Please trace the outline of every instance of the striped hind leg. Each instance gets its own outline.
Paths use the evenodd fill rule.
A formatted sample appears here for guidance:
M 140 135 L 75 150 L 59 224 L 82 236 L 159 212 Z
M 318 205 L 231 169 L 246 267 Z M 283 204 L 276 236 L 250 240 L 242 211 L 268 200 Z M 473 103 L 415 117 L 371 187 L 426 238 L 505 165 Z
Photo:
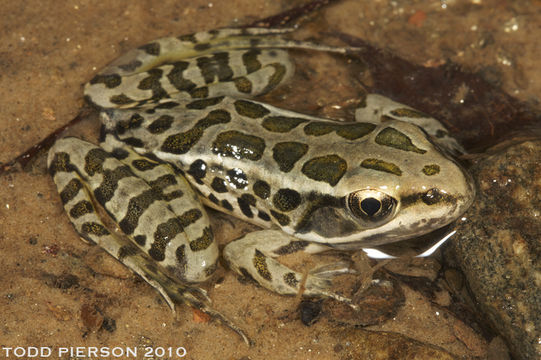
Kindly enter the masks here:
M 247 341 L 246 336 L 232 322 L 210 307 L 210 302 L 204 290 L 187 284 L 188 281 L 200 281 L 209 277 L 216 267 L 218 251 L 204 213 L 199 214 L 199 207 L 180 203 L 183 197 L 189 204 L 196 197 L 191 188 L 183 188 L 178 182 L 182 177 L 163 174 L 164 170 L 172 170 L 165 165 L 141 157 L 130 151 L 118 149 L 113 153 L 127 163 L 120 161 L 99 147 L 75 138 L 66 138 L 58 141 L 50 150 L 48 161 L 49 170 L 59 191 L 62 202 L 70 220 L 81 237 L 97 244 L 140 276 L 158 291 L 174 311 L 175 304 L 185 303 L 210 315 L 234 330 Z M 110 231 L 101 219 L 95 208 L 98 203 L 117 224 L 126 236 L 118 235 Z M 139 167 L 135 172 L 147 172 L 145 179 L 139 177 L 130 167 Z M 152 176 L 148 172 L 151 168 L 157 169 Z M 151 222 L 159 219 L 157 225 Z
M 249 97 L 269 91 L 290 77 L 293 72 L 293 66 L 286 52 L 281 50 L 269 50 L 264 47 L 287 43 L 278 37 L 272 36 L 284 32 L 258 29 L 223 29 L 215 31 L 204 32 L 176 37 L 161 38 L 128 52 L 110 64 L 85 85 L 85 96 L 92 103 L 103 108 L 128 108 L 139 107 L 151 102 L 175 100 L 179 101 L 228 95 L 238 95 L 244 97 Z
M 175 303 L 186 289 L 183 285 L 177 286 L 172 284 L 172 280 L 159 271 L 153 260 L 128 239 L 111 232 L 102 221 L 97 212 L 90 192 L 85 184 L 85 180 L 80 174 L 76 166 L 72 163 L 68 154 L 62 151 L 67 140 L 63 140 L 51 149 L 49 161 L 49 170 L 59 191 L 62 203 L 77 233 L 84 239 L 98 245 L 141 277 L 159 291 L 173 311 Z M 70 140 L 69 146 L 80 145 Z
M 131 234 L 139 247 L 145 251 L 173 277 L 182 281 L 191 283 L 204 281 L 212 275 L 216 268 L 217 259 L 219 254 L 206 212 L 197 195 L 184 177 L 171 165 L 140 155 L 108 133 L 100 146 L 106 151 L 114 155 L 116 159 L 129 168 L 136 178 L 150 187 L 152 191 L 146 190 L 138 195 L 132 184 L 127 191 L 135 192 L 124 218 L 118 223 L 124 233 Z M 157 199 L 150 197 L 147 193 L 153 194 Z M 164 250 L 164 242 L 168 242 Z
M 309 42 L 284 39 L 280 35 L 292 30 L 281 29 L 243 28 L 245 29 L 221 29 L 174 37 L 160 38 L 130 51 L 118 58 L 110 64 L 85 85 L 85 96 L 92 103 L 102 108 L 132 108 L 163 101 L 187 101 L 196 98 L 209 98 L 226 95 L 230 96 L 251 97 L 266 93 L 287 80 L 295 71 L 286 49 L 305 49 L 329 52 L 345 53 L 350 49 L 321 45 Z
M 180 175 L 176 174 L 170 166 L 145 158 L 126 148 L 113 144 L 107 150 L 75 138 L 66 138 L 58 141 L 50 151 L 49 167 L 61 194 L 69 180 L 87 188 L 87 195 L 104 209 L 125 235 L 132 241 L 132 245 L 137 247 L 146 254 L 168 275 L 183 282 L 198 282 L 206 280 L 214 270 L 218 255 L 218 249 L 213 239 L 208 220 L 192 189 Z M 76 213 L 79 203 L 65 203 L 68 214 Z M 71 220 L 77 223 L 79 219 L 72 216 Z

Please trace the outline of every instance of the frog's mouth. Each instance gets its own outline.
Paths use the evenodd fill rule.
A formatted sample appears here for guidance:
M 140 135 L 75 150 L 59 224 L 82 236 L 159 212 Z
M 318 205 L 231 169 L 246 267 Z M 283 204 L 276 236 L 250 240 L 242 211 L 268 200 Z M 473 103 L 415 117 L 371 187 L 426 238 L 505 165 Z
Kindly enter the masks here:
M 413 241 L 418 242 L 422 238 L 424 238 L 430 235 L 429 247 L 421 248 L 414 257 L 418 258 L 430 256 L 451 238 L 454 236 L 457 231 L 453 230 L 450 231 L 446 226 L 444 229 L 446 233 L 440 237 L 432 235 L 436 233 L 440 233 L 442 229 L 439 229 L 431 233 L 416 239 Z M 361 248 L 367 255 L 369 257 L 373 259 L 395 259 L 404 255 L 404 251 L 393 249 L 391 243 L 391 249 L 386 249 L 390 246 L 383 246 L 379 248 Z M 411 252 L 408 247 L 407 256 L 411 257 Z M 404 250 L 404 244 L 400 249 Z
M 446 223 L 439 226 L 431 231 L 426 231 L 416 234 L 405 234 L 398 231 L 382 234 L 376 234 L 362 237 L 362 239 L 348 241 L 344 239 L 335 242 L 329 241 L 325 244 L 335 249 L 348 251 L 352 250 L 356 250 L 374 247 L 385 248 L 385 252 L 390 251 L 391 253 L 403 251 L 406 248 L 416 248 L 421 249 L 417 252 L 420 254 L 426 252 L 436 243 L 446 237 L 449 233 L 454 232 L 452 229 L 453 224 Z M 449 239 L 447 238 L 444 242 Z

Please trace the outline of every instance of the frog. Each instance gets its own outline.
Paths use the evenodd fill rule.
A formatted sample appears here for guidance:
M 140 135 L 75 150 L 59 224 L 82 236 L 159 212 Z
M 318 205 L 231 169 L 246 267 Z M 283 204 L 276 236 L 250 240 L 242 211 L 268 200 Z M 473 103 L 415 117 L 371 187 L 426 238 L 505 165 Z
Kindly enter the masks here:
M 199 285 L 215 273 L 220 255 L 205 206 L 262 227 L 227 244 L 221 254 L 231 270 L 278 294 L 332 298 L 355 306 L 350 299 L 331 290 L 333 276 L 345 272 L 345 266 L 339 263 L 303 274 L 280 263 L 279 256 L 298 252 L 317 253 L 329 250 L 357 250 L 414 238 L 450 224 L 462 215 L 474 201 L 475 188 L 471 178 L 453 156 L 464 151 L 440 122 L 426 114 L 378 94 L 366 94 L 355 111 L 355 121 L 338 121 L 282 109 L 253 99 L 286 82 L 294 74 L 294 64 L 287 49 L 344 53 L 353 50 L 284 38 L 291 29 L 248 28 L 225 28 L 156 40 L 127 52 L 93 77 L 84 87 L 85 100 L 99 109 L 102 126 L 99 146 L 71 136 L 57 140 L 48 153 L 48 167 L 68 217 L 81 238 L 98 245 L 142 278 L 159 292 L 174 312 L 176 304 L 184 303 L 207 313 L 246 337 L 234 323 L 213 308 L 206 292 Z M 120 231 L 114 231 L 103 219 L 104 212 Z

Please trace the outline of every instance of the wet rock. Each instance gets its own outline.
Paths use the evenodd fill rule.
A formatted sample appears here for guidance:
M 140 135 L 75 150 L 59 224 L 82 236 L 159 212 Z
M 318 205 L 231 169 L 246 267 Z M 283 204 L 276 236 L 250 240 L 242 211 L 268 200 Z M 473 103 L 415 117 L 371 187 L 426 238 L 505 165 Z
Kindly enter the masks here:
M 321 313 L 322 307 L 322 300 L 315 301 L 307 300 L 303 300 L 299 306 L 300 318 L 302 322 L 305 326 L 310 326 L 314 324 L 318 320 Z
M 489 323 L 493 330 L 502 335 L 514 356 L 520 359 L 539 359 L 541 355 L 541 164 L 541 141 L 537 140 L 516 144 L 477 161 L 471 172 L 477 180 L 478 188 L 477 200 L 474 205 L 465 215 L 466 219 L 459 224 L 458 232 L 459 236 L 447 247 L 444 257 L 451 266 L 456 266 L 463 272 L 472 296 L 482 314 L 481 319 Z
M 100 309 L 96 306 L 92 304 L 83 303 L 81 307 L 80 314 L 80 318 L 82 323 L 86 329 L 91 330 L 97 330 L 102 326 L 104 321 L 104 317 Z

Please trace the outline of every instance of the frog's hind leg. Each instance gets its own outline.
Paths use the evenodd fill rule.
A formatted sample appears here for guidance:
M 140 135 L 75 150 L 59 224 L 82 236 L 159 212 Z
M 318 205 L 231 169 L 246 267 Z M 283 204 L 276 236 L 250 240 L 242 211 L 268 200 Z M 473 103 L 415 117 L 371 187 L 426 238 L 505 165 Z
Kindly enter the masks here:
M 209 52 L 209 49 L 202 51 L 181 51 L 184 42 L 174 38 L 156 39 L 156 44 L 163 43 L 160 49 L 170 52 L 155 56 L 149 55 L 140 48 L 133 50 L 115 62 L 128 61 L 143 65 L 132 72 L 127 73 L 121 69 L 129 67 L 128 65 L 111 65 L 103 71 L 109 74 L 99 74 L 85 85 L 85 97 L 91 103 L 103 108 L 134 108 L 162 102 L 174 101 L 187 102 L 197 99 L 210 99 L 220 96 L 252 97 L 266 93 L 289 79 L 294 71 L 294 67 L 286 51 L 278 49 L 237 49 L 233 43 L 227 51 Z M 176 50 L 172 49 L 175 44 L 180 48 Z M 130 60 L 122 60 L 127 57 L 134 57 Z M 242 41 L 243 45 L 250 46 Z
M 141 247 L 142 237 L 136 230 L 126 236 L 110 231 L 102 221 L 95 205 L 97 201 L 121 228 L 128 226 L 116 220 L 121 216 L 117 213 L 123 207 L 120 200 L 115 198 L 115 193 L 123 193 L 127 185 L 136 191 L 145 188 L 144 181 L 134 175 L 127 166 L 102 149 L 90 143 L 74 138 L 66 138 L 58 141 L 49 151 L 48 167 L 60 194 L 65 209 L 78 234 L 84 239 L 97 244 L 141 277 L 159 292 L 174 312 L 176 304 L 184 303 L 202 311 L 234 330 L 248 343 L 248 337 L 231 321 L 210 307 L 210 301 L 204 290 L 179 280 L 177 274 L 162 266 L 151 251 L 146 251 Z M 146 190 L 155 193 L 156 198 L 153 202 L 159 203 L 166 197 L 178 197 L 176 190 L 166 189 L 166 179 L 158 175 L 153 184 L 157 190 L 149 186 Z M 127 202 L 125 215 L 139 213 L 140 219 L 144 220 L 140 212 L 144 209 L 141 202 L 137 203 Z M 155 234 L 169 237 L 173 235 L 171 231 L 179 228 L 171 225 L 156 229 Z M 211 254 L 210 266 L 205 273 L 206 278 L 214 269 L 216 255 Z M 117 151 L 116 156 L 125 157 L 124 153 Z M 148 164 L 138 163 L 142 167 Z M 195 226 L 191 231 L 196 231 Z
M 147 185 L 146 190 L 131 198 L 126 214 L 119 224 L 123 232 L 131 234 L 139 247 L 145 251 L 173 277 L 181 281 L 190 283 L 206 281 L 214 272 L 219 254 L 206 212 L 197 195 L 179 170 L 170 165 L 151 158 L 140 155 L 110 134 L 105 134 L 105 140 L 100 144 L 103 149 L 112 154 L 131 170 L 137 179 Z M 130 189 L 133 193 L 133 184 Z
M 187 101 L 196 98 L 209 98 L 224 95 L 246 97 L 256 96 L 267 92 L 284 82 L 292 75 L 294 68 L 285 49 L 295 48 L 331 52 L 344 53 L 351 49 L 321 45 L 309 42 L 285 39 L 279 36 L 292 29 L 269 29 L 255 28 L 231 29 L 227 28 L 174 37 L 167 37 L 155 40 L 128 52 L 110 64 L 85 85 L 85 96 L 89 102 L 103 108 L 132 108 L 163 101 Z
M 331 291 L 332 279 L 335 275 L 350 271 L 346 265 L 340 263 L 332 266 L 325 266 L 314 270 L 306 275 L 295 271 L 277 261 L 277 256 L 293 253 L 297 251 L 306 251 L 310 252 L 323 250 L 322 248 L 310 249 L 310 247 L 317 246 L 306 241 L 297 240 L 279 230 L 263 230 L 247 234 L 241 238 L 230 243 L 224 248 L 223 256 L 233 270 L 242 275 L 250 277 L 262 286 L 272 291 L 285 295 L 296 295 L 302 291 L 303 295 L 310 296 L 329 297 L 345 303 L 355 308 L 350 299 L 346 297 Z
M 62 149 L 66 146 L 71 151 L 74 146 L 88 145 L 93 148 L 93 145 L 74 139 L 67 138 L 60 141 L 51 149 L 49 161 L 49 170 L 59 191 L 66 212 L 79 235 L 84 239 L 101 247 L 114 257 L 139 275 L 159 291 L 173 310 L 175 293 L 181 294 L 186 289 L 181 286 L 173 291 L 166 285 L 171 285 L 171 280 L 161 274 L 154 262 L 135 245 L 127 239 L 109 231 L 100 218 L 97 212 L 90 192 L 86 185 L 86 179 L 81 176 L 76 165 L 71 162 L 70 155 Z M 160 281 L 155 280 L 160 277 Z

